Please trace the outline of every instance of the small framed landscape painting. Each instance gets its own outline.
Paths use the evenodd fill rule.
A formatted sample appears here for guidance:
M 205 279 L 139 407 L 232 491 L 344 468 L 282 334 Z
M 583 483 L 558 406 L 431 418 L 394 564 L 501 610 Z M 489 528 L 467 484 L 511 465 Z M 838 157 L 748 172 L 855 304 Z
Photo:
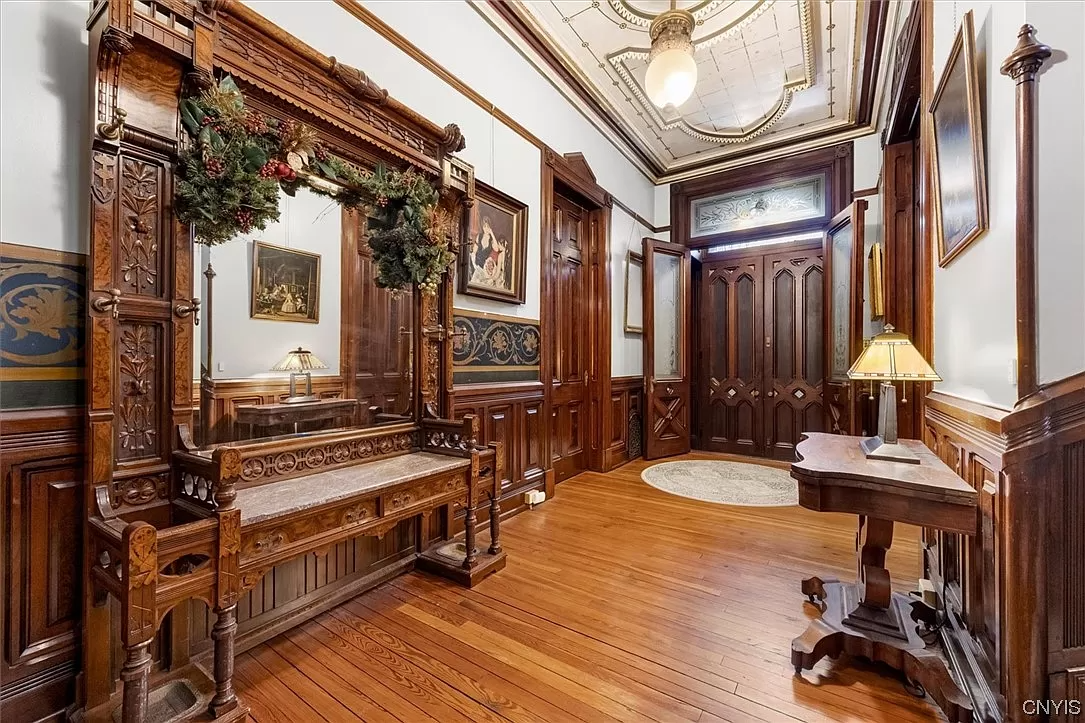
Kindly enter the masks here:
M 320 255 L 255 241 L 253 245 L 253 276 L 250 314 L 251 318 L 312 323 L 319 323 Z
M 975 47 L 973 17 L 970 10 L 964 16 L 930 108 L 933 123 L 935 227 L 939 245 L 939 265 L 943 267 L 988 229 L 988 214 L 984 157 L 983 128 L 980 109 L 979 76 Z
M 527 205 L 482 183 L 476 183 L 476 199 L 471 211 L 468 245 L 461 255 L 458 289 L 461 294 L 520 304 L 525 302 L 525 284 L 527 253 Z

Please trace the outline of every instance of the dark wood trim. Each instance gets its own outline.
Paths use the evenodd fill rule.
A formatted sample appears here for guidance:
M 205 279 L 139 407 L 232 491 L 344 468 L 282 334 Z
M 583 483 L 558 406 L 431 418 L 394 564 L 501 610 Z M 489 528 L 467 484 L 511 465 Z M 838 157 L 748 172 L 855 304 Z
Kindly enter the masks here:
M 353 0 L 334 0 L 337 4 L 357 19 L 365 24 L 462 95 L 483 109 L 527 141 L 543 151 L 547 146 L 543 141 L 491 102 L 412 43 L 405 37 L 361 4 Z M 615 203 L 635 217 L 638 221 L 651 228 L 650 224 L 641 217 L 635 214 L 628 205 L 615 200 Z M 650 182 L 656 183 L 658 179 L 646 176 Z M 653 232 L 659 231 L 653 227 Z M 619 151 L 624 150 L 616 146 Z
M 548 272 L 553 248 L 554 221 L 553 216 L 554 197 L 560 192 L 571 193 L 583 202 L 588 212 L 584 220 L 591 232 L 591 244 L 589 249 L 590 289 L 588 309 L 591 339 L 610 338 L 610 294 L 611 272 L 608 248 L 613 197 L 595 181 L 581 154 L 560 154 L 547 147 L 542 156 L 542 175 L 541 284 L 540 333 L 544 340 L 550 338 L 554 328 L 552 307 L 547 302 L 552 281 Z M 592 344 L 588 389 L 588 469 L 599 471 L 604 468 L 603 441 L 605 437 L 603 406 L 610 394 L 611 349 L 609 344 Z M 550 344 L 543 343 L 540 359 L 540 378 L 545 386 L 544 417 L 549 428 L 552 412 L 553 362 Z M 552 458 L 549 432 L 544 444 L 545 468 L 550 472 Z M 551 497 L 552 487 L 547 483 L 547 495 Z
M 769 237 L 821 230 L 830 219 L 851 203 L 854 191 L 853 170 L 853 144 L 848 142 L 784 158 L 720 172 L 671 185 L 671 240 L 675 242 L 698 248 Z M 825 178 L 828 208 L 824 217 L 798 222 L 788 223 L 691 239 L 690 203 L 698 198 L 750 188 L 821 173 Z
M 611 377 L 611 389 L 609 403 L 604 405 L 605 427 L 604 465 L 605 471 L 609 471 L 643 455 L 643 419 L 644 381 L 642 375 Z M 641 438 L 630 441 L 630 434 L 639 432 Z M 632 428 L 639 424 L 637 430 Z
M 934 0 L 923 0 L 920 4 L 920 54 L 921 86 L 918 147 L 914 155 L 915 160 L 914 171 L 918 180 L 916 224 L 913 235 L 913 263 L 915 326 L 911 338 L 918 351 L 928 359 L 932 359 L 934 350 L 934 233 L 935 223 L 932 184 L 932 170 L 933 124 L 929 114 L 924 109 L 928 108 L 934 92 Z M 923 419 L 926 396 L 934 386 L 930 383 L 916 383 L 915 395 L 918 405 L 914 419 Z
M 862 69 L 860 81 L 860 97 L 855 122 L 858 127 L 871 124 L 878 98 L 877 86 L 882 57 L 883 44 L 886 40 L 887 28 L 891 3 L 887 0 L 872 0 L 868 5 L 869 14 L 866 27 L 862 37 Z
M 545 63 L 574 93 L 590 110 L 593 116 L 619 137 L 628 150 L 635 154 L 640 161 L 658 176 L 664 174 L 665 170 L 654 157 L 643 149 L 625 126 L 617 120 L 614 114 L 606 109 L 591 90 L 582 83 L 577 78 L 546 42 L 535 33 L 524 19 L 517 3 L 500 0 L 487 0 L 489 5 L 529 46 Z
M 1036 308 L 1037 268 L 1036 208 L 1037 152 L 1036 146 L 1038 74 L 1044 62 L 1051 54 L 1051 48 L 1036 41 L 1034 28 L 1026 23 L 1019 31 L 1017 45 L 1001 66 L 1001 73 L 1015 80 L 1016 174 L 1016 297 L 1017 319 L 1018 399 L 1022 400 L 1036 391 L 1038 383 L 1036 367 Z
M 922 80 L 920 69 L 922 22 L 925 4 L 919 1 L 913 4 L 905 25 L 897 39 L 893 69 L 893 77 L 889 86 L 890 98 L 886 124 L 882 134 L 882 147 L 910 140 L 917 135 L 920 116 L 920 100 Z

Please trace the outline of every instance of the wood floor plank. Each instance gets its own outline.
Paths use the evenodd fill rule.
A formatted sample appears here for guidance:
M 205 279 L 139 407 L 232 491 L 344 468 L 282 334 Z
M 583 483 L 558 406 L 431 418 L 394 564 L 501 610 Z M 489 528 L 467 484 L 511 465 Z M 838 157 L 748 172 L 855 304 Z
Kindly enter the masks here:
M 896 673 L 871 664 L 826 661 L 796 677 L 790 663 L 790 642 L 816 613 L 799 592 L 800 581 L 808 576 L 854 578 L 855 518 L 846 515 L 820 514 L 796 507 L 758 508 L 718 505 L 673 496 L 646 485 L 639 477 L 647 462 L 637 461 L 607 474 L 585 473 L 559 485 L 555 498 L 502 524 L 502 542 L 510 557 L 506 569 L 469 590 L 432 576 L 410 572 L 238 657 L 236 685 L 261 723 L 300 723 L 308 720 L 521 723 L 702 723 L 768 721 L 775 723 L 922 723 L 945 720 L 929 702 L 909 696 Z M 886 561 L 897 590 L 911 589 L 919 572 L 918 529 L 900 525 Z M 693 454 L 690 459 L 737 459 L 721 455 Z

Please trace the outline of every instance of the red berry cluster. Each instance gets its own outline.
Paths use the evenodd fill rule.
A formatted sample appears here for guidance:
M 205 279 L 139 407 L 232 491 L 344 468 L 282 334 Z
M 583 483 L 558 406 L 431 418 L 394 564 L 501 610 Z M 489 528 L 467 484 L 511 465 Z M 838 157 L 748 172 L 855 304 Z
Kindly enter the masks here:
M 251 210 L 245 209 L 240 209 L 235 213 L 235 218 L 242 231 L 246 233 L 252 230 L 253 223 L 253 214 Z
M 268 133 L 268 126 L 264 118 L 256 114 L 251 113 L 246 115 L 242 125 L 249 134 L 262 135 Z
M 314 154 L 317 160 L 324 162 L 328 161 L 329 156 L 328 151 L 321 145 L 316 145 L 314 149 Z
M 385 207 L 388 203 L 388 199 L 385 195 L 380 195 L 376 200 L 376 205 L 379 207 Z
M 209 115 L 204 115 L 201 121 L 201 125 L 205 126 L 211 124 L 214 119 Z
M 278 178 L 278 169 L 279 163 L 273 160 L 269 160 L 259 169 L 258 174 L 261 178 L 267 179 Z
M 223 173 L 224 167 L 222 161 L 218 158 L 213 156 L 209 156 L 204 159 L 204 165 L 208 176 L 212 178 L 218 177 Z

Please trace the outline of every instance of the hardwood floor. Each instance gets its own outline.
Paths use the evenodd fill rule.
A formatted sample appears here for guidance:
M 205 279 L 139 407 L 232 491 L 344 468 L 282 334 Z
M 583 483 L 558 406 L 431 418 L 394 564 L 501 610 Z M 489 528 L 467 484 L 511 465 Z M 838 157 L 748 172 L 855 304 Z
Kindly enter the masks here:
M 933 706 L 904 692 L 899 680 L 868 665 L 845 667 L 826 661 L 796 678 L 789 661 L 790 640 L 802 632 L 813 612 L 799 591 L 800 579 L 814 575 L 853 578 L 855 518 L 790 508 L 740 508 L 687 500 L 658 491 L 639 481 L 645 462 L 635 462 L 608 474 L 584 473 L 560 485 L 555 498 L 502 524 L 503 543 L 510 557 L 507 568 L 469 591 L 422 573 L 409 573 L 237 657 L 236 681 L 256 721 L 462 721 L 531 721 L 537 723 L 568 721 L 821 721 L 904 722 L 943 720 Z M 919 564 L 916 528 L 900 527 L 887 564 L 902 591 L 914 586 Z

